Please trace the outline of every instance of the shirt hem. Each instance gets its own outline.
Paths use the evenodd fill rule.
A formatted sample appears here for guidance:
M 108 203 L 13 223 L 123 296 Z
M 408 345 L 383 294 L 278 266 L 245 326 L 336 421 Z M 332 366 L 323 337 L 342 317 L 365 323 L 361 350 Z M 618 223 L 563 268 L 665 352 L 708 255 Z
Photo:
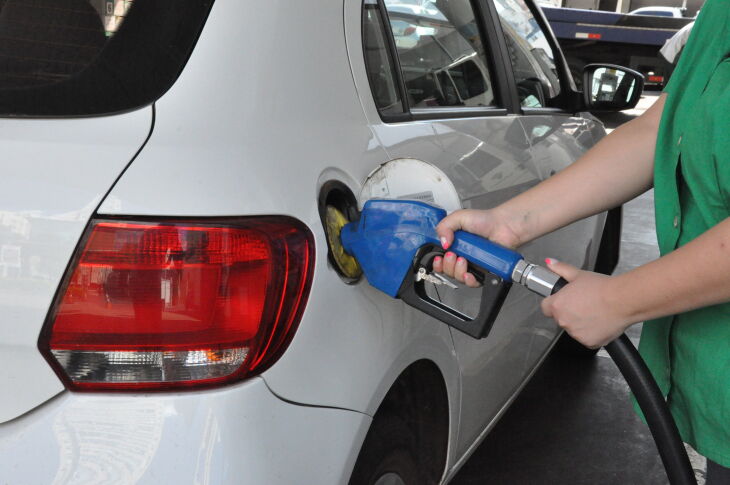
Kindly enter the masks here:
M 698 453 L 704 457 L 724 467 L 730 468 L 730 454 L 719 452 L 712 447 L 706 447 L 693 440 L 688 440 L 683 437 L 689 435 L 677 422 L 675 418 L 675 423 L 679 432 L 682 441 L 690 446 Z M 633 407 L 636 414 L 644 424 L 648 426 L 645 416 L 632 394 Z

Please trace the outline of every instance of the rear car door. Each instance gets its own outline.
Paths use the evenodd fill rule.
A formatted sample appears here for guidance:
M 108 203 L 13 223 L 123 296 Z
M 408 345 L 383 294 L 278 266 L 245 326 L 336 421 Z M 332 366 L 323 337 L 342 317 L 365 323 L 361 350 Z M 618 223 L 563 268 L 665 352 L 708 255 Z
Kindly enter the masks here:
M 551 50 L 546 38 L 537 52 L 525 37 L 515 36 L 508 39 L 499 24 L 500 13 L 495 4 L 468 0 L 425 2 L 365 1 L 363 16 L 364 56 L 368 85 L 358 87 L 373 130 L 391 159 L 416 158 L 439 167 L 452 181 L 465 208 L 488 209 L 520 193 L 574 160 L 586 148 L 573 141 L 575 133 L 585 132 L 585 121 L 563 113 L 559 107 L 561 88 L 557 70 L 550 70 Z M 488 338 L 478 341 L 452 329 L 462 379 L 460 427 L 456 457 L 464 454 L 521 386 L 559 332 L 555 325 L 540 315 L 538 298 L 516 288 L 509 296 Z M 590 229 L 569 248 L 561 247 L 567 235 L 561 233 L 520 249 L 532 260 L 549 256 L 570 260 L 569 254 L 585 255 Z M 473 299 L 462 289 L 453 296 L 439 289 L 442 300 L 457 307 L 468 308 Z M 509 48 L 526 51 L 515 64 L 509 56 Z M 415 310 L 407 312 L 407 318 L 423 320 L 429 318 Z M 533 36 L 543 34 L 535 22 L 527 23 Z M 528 112 L 531 122 L 521 121 Z
M 542 181 L 573 162 L 594 143 L 591 122 L 562 110 L 569 89 L 565 71 L 560 71 L 559 52 L 549 33 L 539 23 L 539 11 L 522 0 L 491 0 L 485 4 L 492 17 L 505 64 L 508 89 L 519 104 L 514 111 L 526 136 L 528 147 L 524 163 L 535 171 L 536 177 Z M 454 332 L 454 340 L 462 372 L 462 430 L 459 441 L 459 452 L 465 452 L 494 422 L 509 400 L 514 397 L 559 334 L 559 329 L 552 320 L 544 317 L 539 308 L 540 297 L 515 287 L 511 292 L 499 318 L 495 324 L 495 330 L 505 335 L 500 341 L 476 341 Z M 540 262 L 546 257 L 551 257 L 584 267 L 596 256 L 597 244 L 592 242 L 596 235 L 598 220 L 593 218 L 569 226 L 521 247 L 520 252 L 529 260 Z M 513 194 L 492 194 L 492 199 L 477 207 L 484 208 L 494 206 Z M 518 190 L 525 190 L 533 184 L 521 183 Z

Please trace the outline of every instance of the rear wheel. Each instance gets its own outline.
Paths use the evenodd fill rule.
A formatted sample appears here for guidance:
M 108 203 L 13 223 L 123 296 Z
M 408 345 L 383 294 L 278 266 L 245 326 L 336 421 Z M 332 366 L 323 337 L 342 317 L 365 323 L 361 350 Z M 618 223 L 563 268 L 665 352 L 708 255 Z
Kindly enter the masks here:
M 350 479 L 350 485 L 426 485 L 438 483 L 443 474 L 446 465 L 449 431 L 449 418 L 448 395 L 442 375 L 434 363 L 428 360 L 418 360 L 404 370 L 391 387 L 378 408 L 362 445 Z
M 417 459 L 416 437 L 411 430 L 400 417 L 391 415 L 376 417 L 367 435 L 350 480 L 350 485 L 416 485 L 428 482 L 420 475 Z

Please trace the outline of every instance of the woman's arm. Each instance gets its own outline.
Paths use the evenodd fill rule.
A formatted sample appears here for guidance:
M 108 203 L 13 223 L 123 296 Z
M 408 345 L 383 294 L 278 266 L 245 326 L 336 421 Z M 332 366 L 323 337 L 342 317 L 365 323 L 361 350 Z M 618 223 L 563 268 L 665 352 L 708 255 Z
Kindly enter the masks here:
M 507 201 L 495 209 L 517 238 L 513 245 L 519 245 L 578 220 L 618 206 L 648 190 L 652 185 L 654 152 L 659 124 L 666 95 L 661 95 L 657 101 L 641 116 L 621 126 L 603 139 L 587 152 L 575 163 L 531 189 Z M 472 219 L 479 216 L 480 211 L 457 211 L 444 219 L 437 229 L 450 245 L 455 230 L 463 229 L 471 233 L 470 227 L 480 228 Z
M 661 95 L 657 101 L 641 116 L 621 126 L 605 137 L 576 162 L 532 189 L 502 204 L 502 210 L 519 215 L 524 222 L 521 232 L 521 239 L 529 241 L 578 220 L 618 206 L 652 188 L 655 147 L 658 129 L 666 95 Z
M 623 274 L 610 277 L 580 270 L 564 263 L 553 262 L 548 265 L 551 269 L 570 281 L 561 291 L 543 301 L 542 307 L 545 314 L 552 317 L 574 338 L 589 347 L 598 347 L 610 342 L 632 324 L 654 318 L 676 314 L 711 305 L 730 301 L 730 219 L 726 219 L 697 238 L 663 257 Z
M 465 210 L 457 211 L 443 219 L 436 229 L 445 249 L 451 245 L 454 231 L 463 230 L 480 235 L 505 246 L 516 247 L 538 237 L 581 219 L 618 206 L 652 187 L 655 143 L 666 96 L 663 94 L 644 114 L 618 128 L 598 143 L 577 161 L 562 171 L 531 189 L 491 210 Z M 444 259 L 436 258 L 433 269 L 453 277 L 469 286 L 479 286 L 473 276 L 466 272 L 467 266 L 466 261 L 456 258 L 453 253 L 447 253 Z

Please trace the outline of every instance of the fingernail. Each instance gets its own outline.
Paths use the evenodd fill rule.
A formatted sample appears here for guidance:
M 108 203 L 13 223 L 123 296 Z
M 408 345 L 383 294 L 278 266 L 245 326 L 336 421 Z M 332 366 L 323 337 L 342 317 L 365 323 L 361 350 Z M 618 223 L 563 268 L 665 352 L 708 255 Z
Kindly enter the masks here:
M 434 262 L 436 263 L 441 262 L 442 258 L 443 257 L 438 256 L 434 258 Z
M 442 246 L 444 249 L 448 249 L 449 245 L 449 244 L 446 238 L 445 237 L 441 237 L 440 239 Z
M 457 263 L 459 264 L 463 264 L 465 261 L 466 260 L 462 257 L 458 257 L 457 259 Z
M 557 260 L 552 258 L 546 258 L 545 260 L 546 264 L 551 265 L 557 262 Z
M 455 255 L 453 252 L 448 252 L 444 254 L 445 259 L 453 259 Z

